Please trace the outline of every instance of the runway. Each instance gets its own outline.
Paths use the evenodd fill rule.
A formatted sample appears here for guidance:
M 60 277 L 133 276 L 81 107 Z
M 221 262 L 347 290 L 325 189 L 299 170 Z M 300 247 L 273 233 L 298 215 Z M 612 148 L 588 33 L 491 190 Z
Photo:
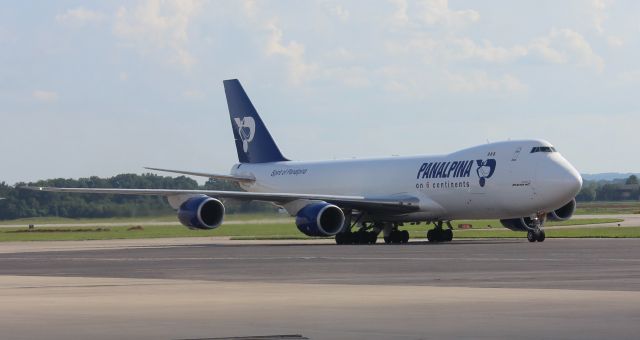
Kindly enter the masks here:
M 17 249 L 0 255 L 0 326 L 3 338 L 93 338 L 186 339 L 278 335 L 299 335 L 313 339 L 530 338 L 634 338 L 640 329 L 640 239 L 557 239 L 531 244 L 524 240 L 463 240 L 445 244 L 428 244 L 413 242 L 407 245 L 339 246 L 313 241 L 243 242 L 210 240 L 139 241 L 137 245 L 117 246 L 123 241 L 84 243 L 81 251 L 53 249 L 45 244 L 25 246 L 27 253 Z

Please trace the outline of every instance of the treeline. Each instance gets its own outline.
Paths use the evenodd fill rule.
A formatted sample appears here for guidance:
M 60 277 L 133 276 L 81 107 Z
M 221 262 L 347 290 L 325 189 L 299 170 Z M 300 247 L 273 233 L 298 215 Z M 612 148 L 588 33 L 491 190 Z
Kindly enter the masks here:
M 231 190 L 238 191 L 242 189 L 235 183 L 210 180 L 201 186 L 194 180 L 184 176 L 176 177 L 161 176 L 153 174 L 121 174 L 110 178 L 93 177 L 76 179 L 52 179 L 29 183 L 18 183 L 14 186 L 7 185 L 4 181 L 0 183 L 0 202 L 0 220 L 21 218 L 53 216 L 75 218 L 120 217 L 138 217 L 170 214 L 174 212 L 164 197 L 150 196 L 83 194 L 55 193 L 18 189 L 18 187 L 27 185 L 34 186 L 74 187 L 85 188 L 128 188 L 151 189 L 180 189 Z M 276 211 L 275 207 L 268 203 L 227 201 L 225 205 L 227 213 L 258 212 Z
M 577 195 L 576 200 L 584 202 L 593 201 L 609 201 L 632 200 L 640 200 L 640 186 L 637 176 L 631 175 L 629 178 L 610 181 L 584 181 L 583 186 L 579 194 Z

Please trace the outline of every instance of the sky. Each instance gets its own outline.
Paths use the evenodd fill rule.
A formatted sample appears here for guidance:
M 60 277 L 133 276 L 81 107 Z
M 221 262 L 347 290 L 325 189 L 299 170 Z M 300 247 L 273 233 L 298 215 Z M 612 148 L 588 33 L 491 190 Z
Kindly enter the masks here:
M 583 173 L 614 172 L 640 172 L 639 142 L 640 122 L 640 1 L 543 1 L 448 1 L 444 0 L 342 1 L 75 1 L 0 1 L 0 181 L 11 183 L 49 178 L 71 178 L 145 172 L 143 166 L 227 173 L 237 158 L 221 80 L 238 77 L 284 155 L 294 160 L 310 160 L 421 154 L 442 154 L 478 144 L 509 139 L 539 138 L 548 140 Z

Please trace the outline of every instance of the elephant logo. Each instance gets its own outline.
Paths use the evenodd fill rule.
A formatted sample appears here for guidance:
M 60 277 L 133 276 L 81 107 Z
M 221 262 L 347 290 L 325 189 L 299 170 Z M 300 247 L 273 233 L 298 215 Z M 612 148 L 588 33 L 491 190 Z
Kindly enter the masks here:
M 238 129 L 238 134 L 242 140 L 244 153 L 248 151 L 249 143 L 253 140 L 255 133 L 255 122 L 254 118 L 249 116 L 249 117 L 238 118 L 234 118 L 234 121 Z
M 477 166 L 476 172 L 479 178 L 479 183 L 481 187 L 484 187 L 486 183 L 486 179 L 491 178 L 495 171 L 496 165 L 497 164 L 495 159 L 488 159 L 486 160 L 476 160 Z

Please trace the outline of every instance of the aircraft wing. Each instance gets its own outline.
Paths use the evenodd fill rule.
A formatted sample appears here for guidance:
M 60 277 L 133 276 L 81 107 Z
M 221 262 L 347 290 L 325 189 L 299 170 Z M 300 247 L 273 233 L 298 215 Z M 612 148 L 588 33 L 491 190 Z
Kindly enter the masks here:
M 226 180 L 238 182 L 253 182 L 256 180 L 251 177 L 246 177 L 227 175 L 217 174 L 198 172 L 178 170 L 165 169 L 149 167 L 145 167 L 145 169 L 164 172 L 174 173 L 208 178 Z
M 158 189 L 129 189 L 107 188 L 70 188 L 48 187 L 22 187 L 22 188 L 39 191 L 68 193 L 133 195 L 173 196 L 180 195 L 206 195 L 216 198 L 273 202 L 282 204 L 297 200 L 314 200 L 323 201 L 334 204 L 342 208 L 349 208 L 364 211 L 386 211 L 398 213 L 407 213 L 414 212 L 419 210 L 419 202 L 417 198 L 412 196 L 382 197 L 345 196 L 335 195 L 296 194 L 290 193 L 263 193 L 232 191 L 202 190 Z

